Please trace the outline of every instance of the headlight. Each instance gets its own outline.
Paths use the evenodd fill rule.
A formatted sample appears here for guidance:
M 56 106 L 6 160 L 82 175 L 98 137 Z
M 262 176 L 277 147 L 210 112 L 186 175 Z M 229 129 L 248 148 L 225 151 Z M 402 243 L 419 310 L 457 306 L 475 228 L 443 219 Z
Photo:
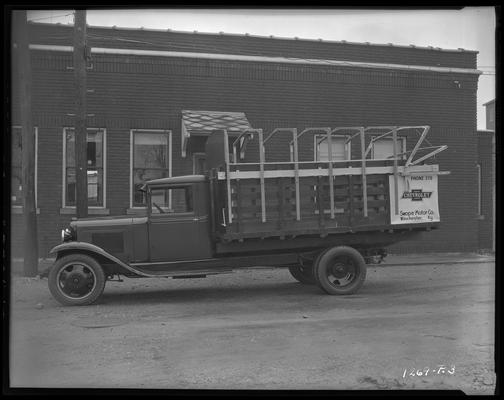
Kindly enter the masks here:
M 71 229 L 67 228 L 66 228 L 61 231 L 61 238 L 62 242 L 70 241 L 73 240 L 73 233 Z

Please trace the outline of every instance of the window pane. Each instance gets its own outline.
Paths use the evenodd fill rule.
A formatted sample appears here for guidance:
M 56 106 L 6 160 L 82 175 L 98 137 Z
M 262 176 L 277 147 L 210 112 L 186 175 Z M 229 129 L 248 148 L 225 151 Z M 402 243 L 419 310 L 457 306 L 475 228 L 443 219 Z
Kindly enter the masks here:
M 75 167 L 75 141 L 74 132 L 67 129 L 66 134 L 66 166 L 69 167 Z
M 134 168 L 168 168 L 168 135 L 165 133 L 135 133 L 134 138 Z
M 95 132 L 87 132 L 87 167 L 96 167 L 100 168 L 103 167 L 103 131 L 99 131 Z M 66 131 L 66 162 L 68 167 L 75 167 L 75 131 L 70 129 Z
M 146 181 L 165 177 L 169 176 L 168 163 L 169 152 L 168 145 L 168 133 L 164 132 L 134 132 L 133 139 L 133 191 L 132 195 L 133 199 L 133 206 L 146 206 L 146 201 L 145 194 L 138 190 Z
M 385 159 L 393 156 L 394 152 L 393 151 L 393 140 L 385 138 L 384 139 L 380 139 L 373 143 L 373 159 Z M 403 153 L 403 139 L 397 140 L 396 144 L 396 148 L 397 154 Z
M 161 210 L 165 212 L 184 213 L 193 211 L 192 187 L 182 187 L 184 188 L 156 189 L 151 190 L 151 213 L 156 214 L 160 214 Z M 170 191 L 172 196 L 172 205 L 171 210 L 169 205 Z
M 103 206 L 103 170 L 89 170 L 87 171 L 88 187 L 88 206 Z M 66 206 L 76 206 L 76 183 L 75 168 L 67 168 L 66 181 L 67 185 L 66 196 Z
M 161 213 L 161 211 L 165 212 L 169 212 L 169 193 L 167 189 L 156 189 L 151 191 L 151 211 L 153 214 L 157 214 Z
M 133 173 L 133 206 L 138 207 L 145 206 L 146 202 L 145 193 L 138 190 L 147 181 L 155 179 L 163 178 L 168 176 L 168 170 L 139 169 L 135 169 Z
M 348 160 L 347 154 L 348 144 L 345 144 L 346 138 L 338 137 L 333 137 L 331 141 L 332 147 L 332 160 Z M 318 154 L 317 161 L 329 161 L 328 143 L 326 138 L 320 142 L 321 138 L 319 137 L 316 139 L 319 143 L 318 148 Z
M 193 154 L 193 174 L 204 174 L 207 168 L 206 165 L 206 155 L 198 154 Z
M 87 173 L 88 187 L 88 206 L 102 206 L 101 198 L 102 200 L 103 182 L 103 170 L 92 170 L 88 169 Z
M 99 131 L 100 132 L 88 132 L 87 141 L 87 163 L 88 167 L 96 167 L 100 168 L 103 167 L 103 132 Z
M 76 183 L 75 168 L 67 168 L 66 179 L 66 205 L 69 206 L 75 206 L 76 198 Z
M 87 158 L 88 200 L 88 206 L 103 206 L 103 131 L 92 131 L 87 133 Z M 66 206 L 75 206 L 76 202 L 76 188 L 75 165 L 75 129 L 67 129 L 66 134 Z
M 180 188 L 172 189 L 172 210 L 176 213 L 189 212 L 193 211 L 192 187 L 186 187 L 184 188 Z

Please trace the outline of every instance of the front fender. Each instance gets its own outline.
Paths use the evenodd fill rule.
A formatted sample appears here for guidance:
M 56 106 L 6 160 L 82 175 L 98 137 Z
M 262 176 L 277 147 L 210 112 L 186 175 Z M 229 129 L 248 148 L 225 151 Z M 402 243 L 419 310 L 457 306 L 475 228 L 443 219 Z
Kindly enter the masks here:
M 76 252 L 83 251 L 87 253 L 97 254 L 107 259 L 131 272 L 137 274 L 148 276 L 148 275 L 139 273 L 139 272 L 125 263 L 101 248 L 93 244 L 85 242 L 67 242 L 56 246 L 50 250 L 49 254 L 64 252 Z

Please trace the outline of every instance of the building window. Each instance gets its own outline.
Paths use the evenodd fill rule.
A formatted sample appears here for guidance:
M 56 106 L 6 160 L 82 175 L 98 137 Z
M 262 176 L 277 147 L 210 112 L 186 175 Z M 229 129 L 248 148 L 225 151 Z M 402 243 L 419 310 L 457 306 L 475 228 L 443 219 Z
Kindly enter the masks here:
M 146 200 L 145 193 L 139 190 L 146 181 L 171 176 L 171 131 L 163 130 L 131 130 L 131 208 L 136 207 L 146 207 Z
M 105 167 L 106 163 L 105 138 L 105 130 L 91 128 L 87 130 L 87 180 L 88 206 L 101 208 L 105 207 Z M 74 128 L 64 128 L 64 160 L 63 207 L 75 207 L 76 203 L 76 175 L 75 152 L 75 132 Z
M 393 158 L 394 153 L 393 142 L 394 144 L 393 138 L 389 137 L 385 137 L 377 140 L 373 142 L 372 151 L 372 158 L 380 160 L 381 159 Z M 396 143 L 396 151 L 397 155 L 401 154 L 406 152 L 406 138 L 402 137 L 398 137 Z M 402 154 L 399 158 L 402 159 L 406 159 L 406 154 Z
M 207 170 L 206 163 L 206 154 L 204 153 L 193 153 L 193 174 L 198 175 L 199 175 L 205 174 L 206 168 Z
M 348 138 L 347 136 L 339 136 L 333 135 L 331 138 L 332 151 L 331 152 L 333 161 L 340 161 L 349 160 L 351 153 L 350 146 L 350 142 L 346 142 Z M 315 135 L 315 161 L 329 161 L 329 148 L 327 138 L 321 135 Z
M 23 207 L 23 202 L 22 183 L 23 179 L 22 162 L 22 128 L 19 126 L 13 126 L 11 133 L 12 142 L 11 173 L 11 205 L 15 207 Z M 37 204 L 37 180 L 38 148 L 38 130 L 36 126 L 34 129 L 35 145 L 35 169 L 34 173 L 35 189 L 35 204 Z

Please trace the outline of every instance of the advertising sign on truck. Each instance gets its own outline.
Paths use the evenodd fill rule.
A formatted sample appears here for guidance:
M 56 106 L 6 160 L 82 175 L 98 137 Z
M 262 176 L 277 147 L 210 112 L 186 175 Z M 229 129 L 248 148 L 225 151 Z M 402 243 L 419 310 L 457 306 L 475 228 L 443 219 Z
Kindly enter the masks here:
M 440 218 L 438 204 L 438 175 L 411 175 L 409 176 L 399 176 L 397 180 L 398 186 L 399 199 L 397 213 L 393 212 L 396 211 L 394 191 L 394 177 L 389 175 L 389 180 L 391 208 L 391 224 L 405 224 L 427 222 L 439 222 Z

